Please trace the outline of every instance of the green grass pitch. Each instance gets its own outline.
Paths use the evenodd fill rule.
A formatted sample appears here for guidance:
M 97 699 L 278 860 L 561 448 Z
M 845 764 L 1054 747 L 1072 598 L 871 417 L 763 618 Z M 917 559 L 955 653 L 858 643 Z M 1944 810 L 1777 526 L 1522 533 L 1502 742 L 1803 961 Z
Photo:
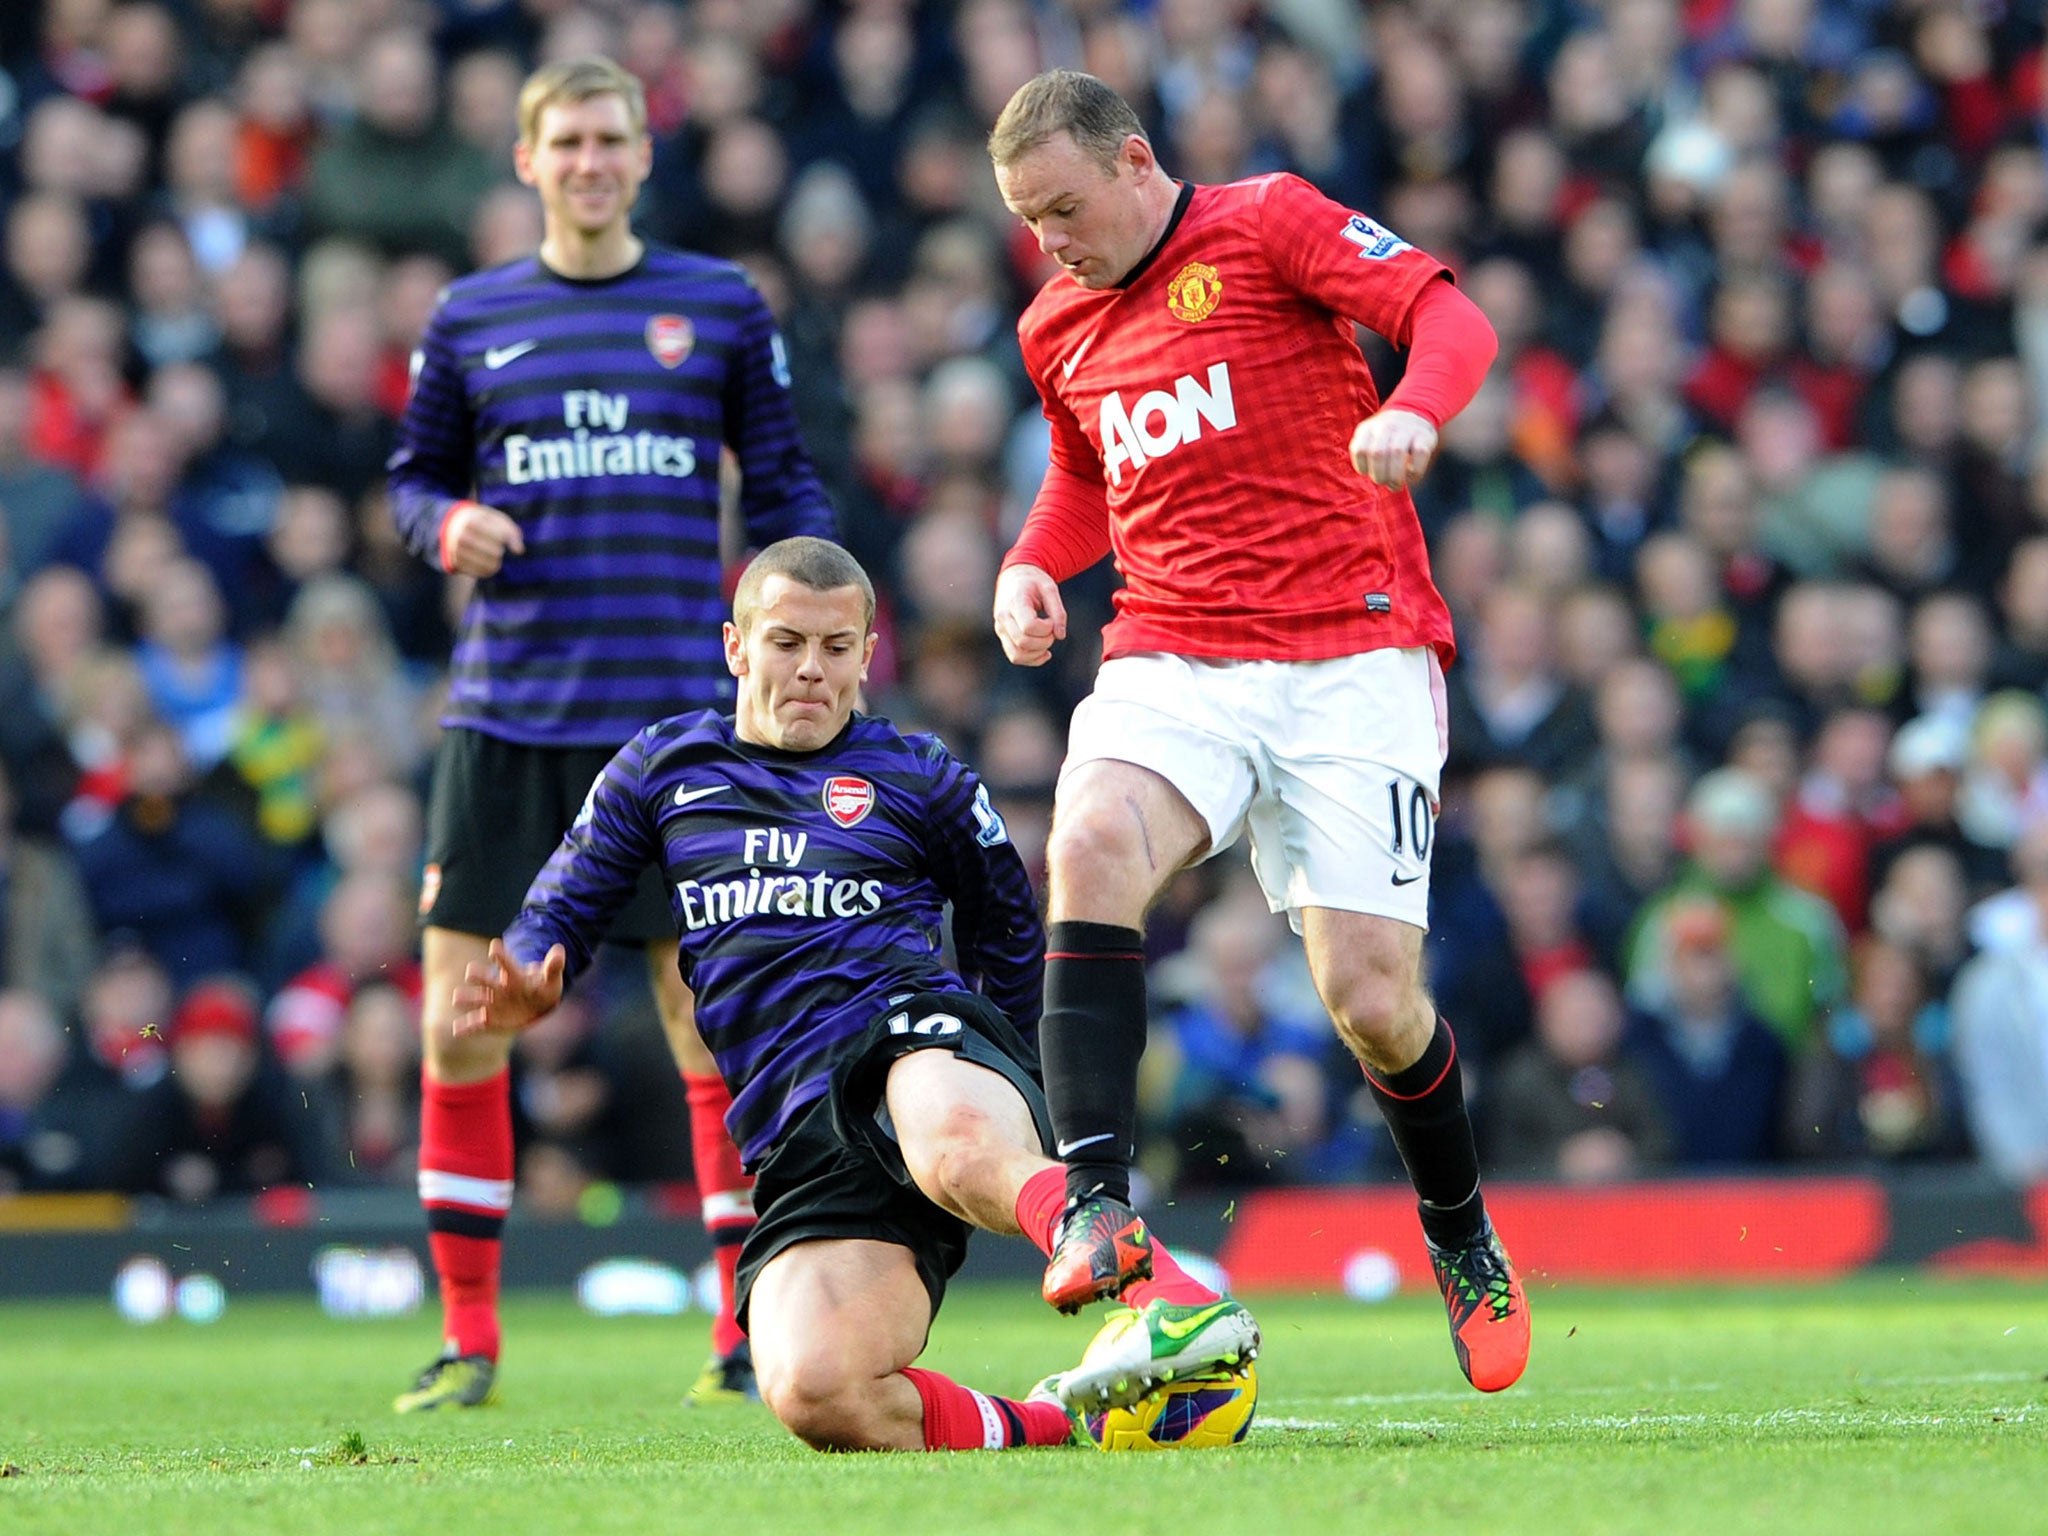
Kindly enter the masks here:
M 548 1296 L 511 1299 L 500 1406 L 439 1417 L 397 1419 L 386 1405 L 431 1351 L 432 1321 L 331 1322 L 306 1303 L 242 1299 L 214 1326 L 120 1324 L 106 1305 L 16 1305 L 0 1314 L 0 1534 L 148 1536 L 598 1533 L 798 1532 L 823 1536 L 979 1536 L 979 1532 L 1130 1536 L 1143 1532 L 1572 1533 L 2011 1533 L 2048 1531 L 2048 1301 L 2039 1286 L 1906 1277 L 1800 1290 L 1632 1292 L 1533 1288 L 1536 1347 L 1528 1377 L 1509 1393 L 1482 1399 L 1458 1378 L 1439 1309 L 1426 1297 L 1365 1306 L 1334 1299 L 1250 1298 L 1266 1330 L 1260 1423 L 1239 1449 L 1159 1457 L 1060 1450 L 999 1455 L 824 1457 L 798 1448 L 760 1409 L 685 1410 L 678 1399 L 703 1351 L 703 1318 L 600 1320 Z M 937 1327 L 927 1361 L 974 1385 L 1015 1394 L 1080 1351 L 1091 1325 L 1053 1317 L 1025 1290 L 959 1289 Z

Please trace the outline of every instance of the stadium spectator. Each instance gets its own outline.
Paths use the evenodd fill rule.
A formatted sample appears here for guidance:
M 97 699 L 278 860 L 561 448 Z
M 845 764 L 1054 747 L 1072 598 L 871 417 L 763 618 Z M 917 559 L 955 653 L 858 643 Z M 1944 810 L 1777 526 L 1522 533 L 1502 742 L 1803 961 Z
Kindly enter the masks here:
M 320 913 L 321 957 L 281 986 L 264 1012 L 265 1037 L 280 1064 L 295 1078 L 320 1080 L 332 1073 L 342 1044 L 345 1020 L 360 990 L 373 985 L 389 987 L 417 1008 L 422 982 L 413 951 L 411 884 L 394 872 L 367 869 L 344 876 L 328 897 Z
M 260 835 L 280 850 L 298 850 L 314 832 L 317 819 L 315 777 L 327 741 L 319 724 L 304 706 L 289 655 L 279 641 L 267 637 L 252 644 L 242 656 L 240 690 L 235 702 L 226 759 L 228 769 L 254 802 L 249 815 Z
M 1597 964 L 1596 950 L 1579 922 L 1580 880 L 1567 849 L 1559 842 L 1542 838 L 1508 853 L 1485 878 L 1485 894 L 1495 909 L 1502 942 L 1468 949 L 1455 970 L 1438 986 L 1447 1017 L 1455 1018 L 1476 1070 L 1495 1063 L 1531 1036 L 1537 1004 L 1555 978 Z
M 351 997 L 341 1029 L 338 1069 L 328 1099 L 337 1106 L 337 1139 L 345 1157 L 349 1180 L 407 1190 L 416 1178 L 419 1081 L 418 1001 L 392 986 L 377 984 L 358 989 Z
M 1883 714 L 1866 707 L 1847 705 L 1832 712 L 1823 722 L 1808 754 L 1806 770 L 1800 774 L 1796 744 L 1792 768 L 1798 779 L 1785 799 L 1782 820 L 1773 846 L 1773 865 L 1789 882 L 1827 899 L 1847 932 L 1863 931 L 1870 888 L 1869 859 L 1875 842 L 1904 825 L 1905 812 L 1884 774 L 1892 728 Z
M 1799 1158 L 1837 1161 L 1954 1159 L 1969 1150 L 1956 1079 L 1948 1058 L 1950 1021 L 1947 1006 L 1929 995 L 1928 980 L 1913 952 L 1873 935 L 1860 942 L 1853 954 L 1851 999 L 1829 1019 L 1822 1043 L 1800 1066 L 1789 1102 L 1787 1145 Z
M 1727 907 L 1732 923 L 1731 949 L 1745 1001 L 1777 1031 L 1791 1053 L 1800 1054 L 1813 1042 L 1825 1013 L 1843 997 L 1846 986 L 1842 931 L 1839 921 L 1821 899 L 1789 884 L 1770 867 L 1769 854 L 1780 820 L 1765 788 L 1754 776 L 1732 767 L 1708 774 L 1695 785 L 1687 801 L 1685 817 L 1691 841 L 1690 859 L 1678 879 L 1646 909 L 1629 953 L 1627 977 L 1632 998 L 1646 1008 L 1660 1008 L 1671 998 L 1669 912 L 1680 898 L 1704 894 Z
M 39 571 L 48 561 L 56 541 L 82 504 L 83 493 L 77 478 L 29 451 L 27 440 L 32 402 L 31 382 L 19 364 L 0 356 L 0 524 L 4 529 L 9 565 L 19 581 L 25 574 Z
M 1653 1082 L 1665 1122 L 1671 1127 L 1673 1162 L 1688 1168 L 1763 1164 L 1777 1157 L 1789 1065 L 1782 1041 L 1744 1003 L 1737 983 L 1728 915 L 1715 899 L 1694 897 L 1673 904 L 1666 917 L 1670 945 L 1668 998 L 1661 1007 L 1634 1012 L 1625 1035 L 1625 1051 Z
M 305 183 L 305 212 L 314 234 L 335 234 L 364 242 L 388 254 L 431 253 L 458 267 L 464 263 L 471 219 L 484 193 L 501 174 L 481 150 L 454 132 L 444 119 L 438 68 L 428 38 L 416 31 L 396 25 L 366 39 L 358 56 L 354 86 L 355 119 L 314 151 Z M 389 196 L 390 188 L 407 188 L 406 196 Z
M 308 714 L 330 738 L 361 730 L 380 743 L 390 766 L 401 775 L 410 773 L 425 757 L 420 695 L 393 645 L 384 613 L 366 583 L 351 574 L 319 575 L 298 590 L 286 614 L 282 637 L 290 650 L 296 684 Z
M 1954 1051 L 1971 1133 L 1987 1165 L 2005 1179 L 2019 1184 L 2048 1176 L 2048 824 L 2037 824 L 2019 838 L 2011 853 L 2016 885 L 2008 895 L 2010 918 L 1985 952 L 1965 967 L 1955 986 L 1953 1009 Z
M 261 1051 L 256 996 L 239 978 L 214 974 L 196 983 L 179 1003 L 167 1033 L 171 1071 L 135 1104 L 119 1153 L 132 1190 L 160 1193 L 178 1201 L 197 1202 L 225 1194 L 252 1194 L 269 1187 L 323 1180 L 331 1174 L 320 1117 Z
M 1593 727 L 1585 701 L 1556 671 L 1551 631 L 1552 607 L 1534 587 L 1502 584 L 1485 595 L 1476 626 L 1468 633 L 1460 664 L 1447 680 L 1451 756 L 1446 768 L 1455 774 L 1507 760 L 1527 765 L 1547 779 L 1566 778 L 1581 770 L 1593 749 Z
M 196 795 L 192 768 L 175 729 L 153 719 L 137 728 L 127 755 L 125 793 L 102 826 L 76 846 L 78 867 L 100 929 L 131 933 L 178 983 L 246 964 L 259 905 L 274 874 L 257 836 L 231 813 Z
M 19 984 L 0 991 L 0 1196 L 70 1186 L 86 1169 L 86 1139 L 99 1128 L 77 1122 L 64 1112 L 70 1107 L 56 1092 L 68 1058 L 68 1043 L 57 1014 L 41 992 Z
M 1626 1178 L 1659 1166 L 1668 1154 L 1670 1137 L 1652 1080 L 1621 1050 L 1626 1018 L 1614 984 L 1596 971 L 1572 971 L 1555 978 L 1537 1004 L 1535 1036 L 1504 1062 L 1487 1093 L 1488 1160 L 1501 1173 L 1598 1184 Z
M 1158 1084 L 1154 1109 L 1162 1136 L 1177 1164 L 1169 1180 L 1176 1189 L 1239 1188 L 1315 1177 L 1317 1157 L 1333 1128 L 1326 1060 L 1335 1041 L 1319 1012 L 1295 1013 L 1272 983 L 1287 928 L 1254 895 L 1207 906 L 1192 926 L 1184 968 L 1191 973 L 1188 995 L 1164 1014 L 1161 1060 L 1149 1068 Z
M 59 844 L 23 832 L 17 823 L 15 793 L 5 771 L 0 769 L 0 969 L 9 989 L 39 996 L 63 1021 L 71 1020 L 97 956 L 98 932 L 79 874 L 68 852 Z
M 202 776 L 227 754 L 232 744 L 242 685 L 243 653 L 227 639 L 225 605 L 209 571 L 196 560 L 178 560 L 157 573 L 144 598 L 136 657 L 154 712 L 177 731 L 187 759 Z

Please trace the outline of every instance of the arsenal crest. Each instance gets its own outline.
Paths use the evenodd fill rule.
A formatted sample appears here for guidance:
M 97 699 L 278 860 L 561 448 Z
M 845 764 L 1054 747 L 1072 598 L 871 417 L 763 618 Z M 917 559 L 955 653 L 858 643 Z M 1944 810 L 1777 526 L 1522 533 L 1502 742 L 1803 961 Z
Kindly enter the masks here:
M 694 348 L 695 336 L 693 323 L 685 316 L 674 314 L 661 314 L 649 318 L 645 330 L 645 339 L 650 352 L 665 369 L 673 369 L 686 360 Z
M 1223 286 L 1217 268 L 1201 262 L 1189 262 L 1172 279 L 1167 288 L 1167 307 L 1174 317 L 1188 323 L 1200 322 L 1212 314 L 1220 301 Z
M 865 779 L 850 775 L 834 775 L 826 780 L 822 792 L 823 805 L 829 816 L 840 826 L 850 828 L 864 819 L 872 809 L 876 798 L 874 786 Z

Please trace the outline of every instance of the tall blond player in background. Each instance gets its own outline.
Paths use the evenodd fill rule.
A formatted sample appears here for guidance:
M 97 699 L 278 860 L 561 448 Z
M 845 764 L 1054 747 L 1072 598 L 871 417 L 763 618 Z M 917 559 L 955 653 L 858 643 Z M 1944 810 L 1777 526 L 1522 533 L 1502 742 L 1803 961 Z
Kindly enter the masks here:
M 428 867 L 421 896 L 426 1004 L 420 1187 L 444 1311 L 443 1351 L 393 1405 L 401 1412 L 480 1404 L 493 1394 L 500 1343 L 497 1301 L 502 1231 L 514 1188 L 507 1035 L 454 1036 L 450 1003 L 457 982 L 516 915 L 529 882 L 554 850 L 611 754 L 651 720 L 733 701 L 723 653 L 718 521 L 721 450 L 738 458 L 748 542 L 833 533 L 833 515 L 797 435 L 784 346 L 763 299 L 736 265 L 643 242 L 629 221 L 652 156 L 640 84 L 609 59 L 552 64 L 527 80 L 520 97 L 516 173 L 541 196 L 545 236 L 537 254 L 452 283 L 424 335 L 391 472 L 392 507 L 412 549 L 445 570 L 477 579 L 452 656 L 451 688 L 429 807 Z M 695 1400 L 752 1393 L 753 1371 L 731 1307 L 732 1265 L 753 1221 L 750 1187 L 723 1123 L 731 1100 L 696 1032 L 658 874 L 651 866 L 609 937 L 644 947 L 661 1015 L 688 1086 L 697 1179 L 726 1287 L 710 1360 L 691 1392 Z

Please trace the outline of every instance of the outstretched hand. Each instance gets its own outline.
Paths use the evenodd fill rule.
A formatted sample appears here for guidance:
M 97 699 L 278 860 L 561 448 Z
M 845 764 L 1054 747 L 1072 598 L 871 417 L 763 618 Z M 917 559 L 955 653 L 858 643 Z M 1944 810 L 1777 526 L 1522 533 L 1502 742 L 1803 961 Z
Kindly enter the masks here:
M 453 1034 L 460 1036 L 491 1032 L 513 1034 L 526 1028 L 557 1006 L 562 996 L 566 963 L 565 946 L 556 943 L 537 964 L 523 964 L 512 957 L 500 939 L 491 939 L 486 962 L 469 962 L 463 980 L 453 989 Z

